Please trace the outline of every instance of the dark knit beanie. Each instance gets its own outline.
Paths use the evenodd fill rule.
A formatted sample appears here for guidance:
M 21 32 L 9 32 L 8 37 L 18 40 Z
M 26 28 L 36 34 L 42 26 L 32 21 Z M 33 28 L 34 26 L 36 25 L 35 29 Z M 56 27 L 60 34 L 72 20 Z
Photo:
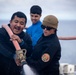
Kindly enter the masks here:
M 56 17 L 52 15 L 49 15 L 45 17 L 42 24 L 45 26 L 47 26 L 57 29 L 58 25 L 58 19 Z
M 42 11 L 41 7 L 37 5 L 33 5 L 30 9 L 30 13 L 34 14 L 38 14 L 41 15 Z

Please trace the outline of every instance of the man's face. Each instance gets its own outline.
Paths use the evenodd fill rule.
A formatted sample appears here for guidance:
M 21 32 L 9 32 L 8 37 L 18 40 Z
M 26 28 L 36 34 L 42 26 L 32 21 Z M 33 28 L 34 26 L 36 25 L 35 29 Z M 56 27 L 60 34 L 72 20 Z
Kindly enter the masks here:
M 43 25 L 41 25 L 41 27 L 43 30 L 43 32 L 44 36 L 48 36 L 55 33 L 55 29 L 51 27 Z
M 55 30 L 54 29 L 48 30 L 46 29 L 47 28 L 43 29 L 44 36 L 48 36 L 55 33 Z
M 34 24 L 38 22 L 40 19 L 41 15 L 36 14 L 32 14 L 32 12 L 30 15 L 32 23 Z
M 25 27 L 25 18 L 20 18 L 16 16 L 15 16 L 13 20 L 11 21 L 10 22 L 10 27 L 14 34 L 20 34 L 23 30 Z

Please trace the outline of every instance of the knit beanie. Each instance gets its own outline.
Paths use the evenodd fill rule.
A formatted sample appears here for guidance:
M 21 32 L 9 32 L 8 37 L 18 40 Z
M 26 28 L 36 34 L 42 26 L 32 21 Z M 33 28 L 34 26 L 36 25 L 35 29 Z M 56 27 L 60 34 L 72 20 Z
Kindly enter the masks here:
M 58 25 L 58 19 L 56 17 L 52 15 L 49 15 L 45 17 L 42 24 L 45 26 L 47 26 L 57 29 Z
M 30 13 L 37 14 L 41 15 L 42 11 L 41 7 L 37 5 L 33 5 L 30 9 Z

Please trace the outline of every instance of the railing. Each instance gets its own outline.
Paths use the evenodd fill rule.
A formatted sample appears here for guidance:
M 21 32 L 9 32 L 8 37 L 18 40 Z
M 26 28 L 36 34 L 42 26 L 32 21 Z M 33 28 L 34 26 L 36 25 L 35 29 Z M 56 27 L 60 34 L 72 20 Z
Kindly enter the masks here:
M 68 37 L 58 37 L 60 41 L 61 40 L 76 40 L 76 36 L 72 36 Z
M 58 36 L 59 40 L 76 40 L 76 36 L 68 36 L 70 37 L 59 36 L 59 38 Z M 28 27 L 25 27 L 26 30 Z

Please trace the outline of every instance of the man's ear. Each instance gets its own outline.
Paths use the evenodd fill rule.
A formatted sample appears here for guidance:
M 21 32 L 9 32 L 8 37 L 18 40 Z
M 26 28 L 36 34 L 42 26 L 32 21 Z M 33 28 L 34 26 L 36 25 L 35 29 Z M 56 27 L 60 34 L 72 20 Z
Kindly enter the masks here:
M 26 23 L 24 26 L 24 30 L 26 27 Z

